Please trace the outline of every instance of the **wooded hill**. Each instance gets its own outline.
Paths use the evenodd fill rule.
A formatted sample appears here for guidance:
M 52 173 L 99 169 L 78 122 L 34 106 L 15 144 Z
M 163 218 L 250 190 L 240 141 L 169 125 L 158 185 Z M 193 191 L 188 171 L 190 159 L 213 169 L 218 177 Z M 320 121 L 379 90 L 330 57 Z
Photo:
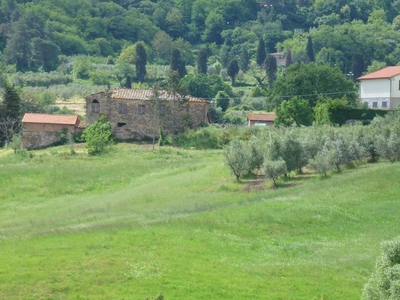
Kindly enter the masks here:
M 80 0 L 71 1 L 47 0 L 24 1 L 20 0 L 0 0 L 0 85 L 6 78 L 20 88 L 22 104 L 20 115 L 25 111 L 53 113 L 60 110 L 54 104 L 56 99 L 68 99 L 77 95 L 81 97 L 110 87 L 150 87 L 163 82 L 166 87 L 170 70 L 178 71 L 183 86 L 190 95 L 216 101 L 217 106 L 211 108 L 213 121 L 239 124 L 245 121 L 245 110 L 271 110 L 294 96 L 307 100 L 310 111 L 317 103 L 332 99 L 342 99 L 344 106 L 357 104 L 357 88 L 354 80 L 363 73 L 374 71 L 388 65 L 397 65 L 400 59 L 400 1 L 356 0 L 351 1 L 321 0 L 162 0 L 122 0 L 118 1 Z M 301 121 L 290 115 L 289 119 L 307 125 L 313 118 Z M 281 58 L 279 64 L 272 54 L 277 52 Z M 294 110 L 304 105 L 293 103 Z
M 229 61 L 229 56 L 239 56 L 244 45 L 248 48 L 250 58 L 256 59 L 257 44 L 261 38 L 265 43 L 266 53 L 291 50 L 292 61 L 307 61 L 306 45 L 308 36 L 312 37 L 315 62 L 337 66 L 345 73 L 352 70 L 357 77 L 372 64 L 381 64 L 394 65 L 400 61 L 400 50 L 398 46 L 400 39 L 400 1 L 380 0 L 231 0 L 166 0 L 162 1 L 136 0 L 103 1 L 95 0 L 76 0 L 72 1 L 44 0 L 27 1 L 21 0 L 1 0 L 0 17 L 0 49 L 4 66 L 14 65 L 16 71 L 56 70 L 63 60 L 61 56 L 84 55 L 117 57 L 129 45 L 142 41 L 147 45 L 150 52 L 148 56 L 149 61 L 160 64 L 169 63 L 171 50 L 178 46 L 181 51 L 188 52 L 200 44 L 204 44 L 223 66 Z M 194 55 L 184 55 L 187 64 L 194 64 Z

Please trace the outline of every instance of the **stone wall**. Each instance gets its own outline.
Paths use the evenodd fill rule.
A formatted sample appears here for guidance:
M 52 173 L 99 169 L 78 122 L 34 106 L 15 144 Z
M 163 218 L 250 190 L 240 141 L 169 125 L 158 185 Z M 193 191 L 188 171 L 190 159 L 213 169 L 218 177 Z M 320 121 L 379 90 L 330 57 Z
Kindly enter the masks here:
M 69 133 L 74 134 L 75 130 L 74 125 L 45 124 L 40 124 L 24 123 L 23 128 L 22 137 L 23 147 L 27 149 L 35 149 L 45 147 L 57 142 L 60 141 L 61 136 L 60 135 L 63 131 L 64 127 Z
M 162 100 L 157 101 L 145 100 L 137 100 L 115 99 L 111 98 L 111 92 L 103 92 L 86 97 L 86 120 L 87 124 L 91 124 L 97 120 L 100 114 L 104 114 L 110 122 L 114 136 L 120 139 L 139 139 L 145 136 L 149 136 L 158 135 L 160 127 L 168 133 L 173 133 L 187 127 L 197 128 L 202 124 L 207 123 L 208 103 L 199 101 L 190 101 L 183 103 L 178 101 Z M 98 107 L 96 107 L 98 101 Z

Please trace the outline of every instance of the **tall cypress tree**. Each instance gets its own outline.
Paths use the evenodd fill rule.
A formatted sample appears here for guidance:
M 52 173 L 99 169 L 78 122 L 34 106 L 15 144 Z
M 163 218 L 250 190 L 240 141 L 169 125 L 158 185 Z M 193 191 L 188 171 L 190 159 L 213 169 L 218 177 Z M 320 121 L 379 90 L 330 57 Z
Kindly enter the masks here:
M 228 46 L 225 44 L 223 44 L 220 49 L 219 54 L 220 61 L 222 65 L 222 66 L 226 68 L 228 66 L 230 59 L 230 51 L 229 46 Z
M 277 76 L 277 62 L 275 57 L 271 55 L 268 55 L 265 60 L 266 73 L 267 75 L 269 88 L 272 88 Z
M 364 58 L 362 53 L 357 53 L 353 55 L 352 60 L 352 70 L 354 78 L 357 78 L 361 76 L 364 71 Z
M 264 62 L 266 57 L 265 43 L 263 39 L 260 39 L 258 44 L 256 60 L 257 64 L 261 67 Z
M 240 69 L 244 72 L 248 71 L 249 67 L 250 59 L 248 51 L 246 45 L 242 45 L 241 49 L 241 53 L 240 57 L 239 62 Z
M 314 55 L 313 44 L 311 36 L 309 35 L 307 39 L 306 53 L 307 55 L 308 62 L 313 62 L 315 59 Z
M 186 68 L 184 63 L 181 57 L 181 54 L 179 50 L 175 48 L 172 52 L 171 56 L 171 60 L 170 67 L 171 71 L 177 71 L 179 75 L 180 78 L 183 78 L 186 74 Z
M 286 53 L 285 66 L 286 68 L 290 66 L 292 63 L 292 56 L 291 51 L 289 48 Z
M 207 63 L 208 57 L 207 50 L 203 48 L 199 50 L 197 58 L 197 70 L 198 74 L 207 74 Z
M 232 86 L 236 85 L 235 84 L 235 80 L 236 76 L 239 72 L 239 67 L 238 63 L 236 59 L 234 59 L 230 61 L 227 68 L 227 73 L 231 78 Z
M 147 73 L 146 67 L 147 61 L 147 54 L 143 44 L 139 42 L 136 46 L 136 55 L 135 59 L 136 71 L 136 75 L 137 79 L 139 82 L 143 82 L 145 77 Z
M 0 111 L 1 112 L 0 116 L 3 117 L 7 118 L 7 117 L 16 119 L 20 117 L 21 113 L 21 100 L 19 95 L 16 89 L 14 84 L 8 84 L 7 82 L 4 86 L 3 97 L 3 104 Z

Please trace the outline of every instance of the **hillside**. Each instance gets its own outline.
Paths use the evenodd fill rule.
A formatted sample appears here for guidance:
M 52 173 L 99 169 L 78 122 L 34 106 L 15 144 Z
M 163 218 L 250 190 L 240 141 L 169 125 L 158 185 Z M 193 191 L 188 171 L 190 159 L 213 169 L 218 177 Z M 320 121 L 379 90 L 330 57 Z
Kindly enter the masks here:
M 0 5 L 0 47 L 2 63 L 7 73 L 33 71 L 62 71 L 86 80 L 89 75 L 88 64 L 82 63 L 72 69 L 68 57 L 80 55 L 107 58 L 109 64 L 130 46 L 140 41 L 144 42 L 148 62 L 158 65 L 169 64 L 172 49 L 179 48 L 186 65 L 196 64 L 195 55 L 201 46 L 208 50 L 209 65 L 219 62 L 224 69 L 232 58 L 243 60 L 244 47 L 251 61 L 259 59 L 259 43 L 262 39 L 266 54 L 280 51 L 286 54 L 290 49 L 292 61 L 315 61 L 339 67 L 346 75 L 351 70 L 356 78 L 371 65 L 381 64 L 396 65 L 399 60 L 397 45 L 400 38 L 398 30 L 400 7 L 396 1 L 348 0 L 334 1 L 304 0 L 239 0 L 217 1 L 206 0 L 128 1 L 98 1 L 78 0 L 66 3 L 46 0 L 31 1 L 1 0 Z M 134 58 L 124 55 L 124 61 L 134 64 Z M 241 69 L 246 72 L 249 63 L 241 61 Z M 306 46 L 309 35 L 313 43 L 311 50 Z
M 372 164 L 335 174 L 324 180 L 307 173 L 286 182 L 283 188 L 271 189 L 268 183 L 261 181 L 255 186 L 245 179 L 242 183 L 234 182 L 223 162 L 222 152 L 160 148 L 153 152 L 148 145 L 118 144 L 101 156 L 88 157 L 82 147 L 76 147 L 77 155 L 70 156 L 68 147 L 60 147 L 30 152 L 30 155 L 15 155 L 7 150 L 0 150 L 0 271 L 0 297 L 6 299 L 125 298 L 132 299 L 154 298 L 161 293 L 169 299 L 359 299 L 362 287 L 372 271 L 381 241 L 391 239 L 399 234 L 397 228 L 399 210 L 398 201 L 400 172 L 397 164 L 384 163 Z

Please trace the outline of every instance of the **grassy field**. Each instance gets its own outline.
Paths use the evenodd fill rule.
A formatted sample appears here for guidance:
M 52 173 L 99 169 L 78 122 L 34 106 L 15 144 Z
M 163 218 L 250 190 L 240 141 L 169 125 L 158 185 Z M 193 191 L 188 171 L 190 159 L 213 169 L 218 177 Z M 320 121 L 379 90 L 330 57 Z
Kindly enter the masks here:
M 153 151 L 147 145 L 118 144 L 101 156 L 87 157 L 83 148 L 76 148 L 77 155 L 70 156 L 68 148 L 59 147 L 45 150 L 32 151 L 30 155 L 14 155 L 10 150 L 0 150 L 0 299 L 155 299 L 161 293 L 165 299 L 360 299 L 361 290 L 373 269 L 380 242 L 396 237 L 399 233 L 398 217 L 400 213 L 399 196 L 400 169 L 398 164 L 383 163 L 368 165 L 323 179 L 308 174 L 286 181 L 280 189 L 270 189 L 270 183 L 261 181 L 236 183 L 225 166 L 221 151 L 205 151 L 164 148 Z

